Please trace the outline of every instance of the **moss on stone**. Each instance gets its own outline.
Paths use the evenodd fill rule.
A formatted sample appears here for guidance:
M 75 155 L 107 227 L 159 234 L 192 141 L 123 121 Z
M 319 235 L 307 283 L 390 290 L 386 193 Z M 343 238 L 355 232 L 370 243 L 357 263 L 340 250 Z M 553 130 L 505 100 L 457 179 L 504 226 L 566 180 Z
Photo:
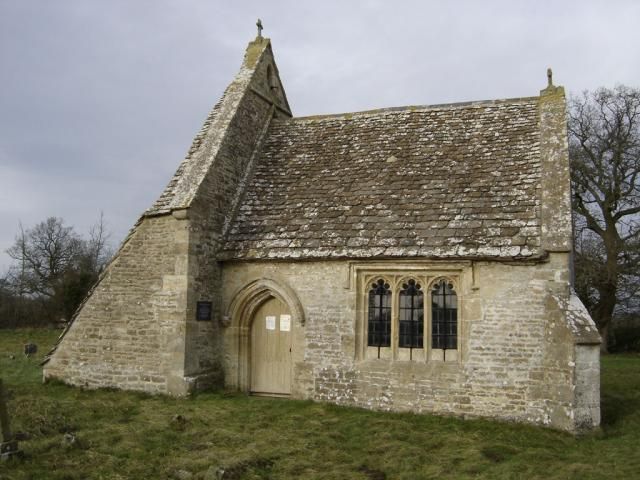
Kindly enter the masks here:
M 258 37 L 255 40 L 249 43 L 245 53 L 244 61 L 244 65 L 251 68 L 255 66 L 262 53 L 270 44 L 270 40 L 266 38 Z
M 540 96 L 543 97 L 556 96 L 560 97 L 564 97 L 565 96 L 565 92 L 564 87 L 560 86 L 554 86 L 552 85 L 540 91 Z

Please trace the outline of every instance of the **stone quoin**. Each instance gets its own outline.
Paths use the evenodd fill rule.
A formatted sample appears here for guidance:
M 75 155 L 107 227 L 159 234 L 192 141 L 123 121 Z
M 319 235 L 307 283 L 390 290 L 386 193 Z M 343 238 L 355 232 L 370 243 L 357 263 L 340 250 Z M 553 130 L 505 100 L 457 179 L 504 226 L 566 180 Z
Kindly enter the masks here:
M 43 376 L 90 388 L 107 387 L 179 395 L 214 386 L 260 394 L 315 400 L 382 410 L 495 418 L 546 425 L 575 433 L 600 425 L 599 336 L 596 327 L 571 287 L 572 224 L 564 88 L 553 85 L 549 71 L 547 87 L 534 97 L 440 105 L 403 107 L 332 115 L 293 118 L 268 39 L 258 21 L 258 36 L 247 48 L 240 71 L 210 113 L 182 163 L 158 200 L 141 216 L 47 358 Z

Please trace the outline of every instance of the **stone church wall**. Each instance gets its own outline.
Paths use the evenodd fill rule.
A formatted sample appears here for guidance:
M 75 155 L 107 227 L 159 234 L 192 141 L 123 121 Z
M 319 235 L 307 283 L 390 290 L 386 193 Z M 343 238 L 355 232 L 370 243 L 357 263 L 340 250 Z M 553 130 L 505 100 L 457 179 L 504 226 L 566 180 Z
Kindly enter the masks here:
M 167 216 L 147 218 L 137 225 L 125 242 L 64 336 L 64 348 L 58 349 L 45 367 L 44 378 L 59 378 L 70 384 L 92 387 L 113 387 L 154 392 L 183 391 L 184 339 L 188 258 L 188 222 Z
M 547 261 L 520 265 L 494 262 L 346 262 L 261 262 L 224 264 L 224 304 L 228 307 L 237 291 L 257 278 L 267 278 L 291 288 L 304 306 L 305 325 L 295 325 L 293 396 L 380 410 L 394 410 L 509 419 L 552 426 L 571 431 L 599 424 L 599 410 L 592 408 L 599 393 L 597 345 L 576 345 L 580 340 L 568 317 L 566 305 L 556 299 L 569 298 L 568 255 L 552 254 Z M 450 266 L 459 270 L 460 345 L 459 358 L 456 362 L 367 359 L 361 353 L 364 340 L 359 332 L 365 317 L 365 287 L 358 279 L 365 271 L 436 275 L 444 275 Z M 228 389 L 247 388 L 238 384 L 238 332 L 233 325 L 238 319 L 231 319 L 225 334 L 225 381 Z

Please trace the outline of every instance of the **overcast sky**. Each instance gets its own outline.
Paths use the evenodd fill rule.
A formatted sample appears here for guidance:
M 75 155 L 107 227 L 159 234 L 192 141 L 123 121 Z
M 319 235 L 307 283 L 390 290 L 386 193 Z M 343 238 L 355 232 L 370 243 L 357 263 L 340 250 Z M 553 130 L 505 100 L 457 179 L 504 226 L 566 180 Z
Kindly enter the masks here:
M 301 1 L 107 0 L 0 0 L 0 275 L 10 263 L 4 252 L 12 243 L 20 221 L 26 228 L 50 216 L 59 216 L 83 234 L 103 211 L 116 247 L 140 214 L 157 198 L 179 164 L 210 109 L 239 69 L 246 44 L 255 37 L 257 16 L 263 20 L 265 36 L 271 38 L 276 60 L 294 116 L 343 112 L 393 106 L 443 103 L 536 95 L 546 84 L 546 67 L 553 67 L 555 83 L 563 85 L 572 93 L 618 83 L 639 87 L 640 1 L 578 1 L 339 1 L 305 2 Z

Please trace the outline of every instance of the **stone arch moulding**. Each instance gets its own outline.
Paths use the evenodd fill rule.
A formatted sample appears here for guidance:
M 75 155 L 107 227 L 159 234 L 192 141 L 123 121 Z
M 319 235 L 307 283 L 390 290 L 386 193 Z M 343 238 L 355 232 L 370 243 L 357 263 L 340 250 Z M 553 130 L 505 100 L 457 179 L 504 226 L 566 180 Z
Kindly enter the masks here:
M 438 275 L 438 276 L 431 278 L 428 282 L 426 286 L 426 291 L 430 291 L 437 283 L 443 280 L 453 285 L 453 289 L 458 295 L 460 291 L 460 286 L 458 281 L 455 277 L 447 275 Z
M 263 278 L 249 283 L 240 289 L 233 297 L 226 311 L 226 315 L 223 318 L 223 326 L 229 326 L 244 327 L 248 326 L 251 320 L 251 316 L 260 305 L 269 298 L 274 297 L 279 299 L 289 306 L 291 310 L 292 320 L 298 324 L 304 326 L 305 322 L 304 310 L 294 290 L 290 287 L 282 282 L 273 279 Z
M 238 291 L 233 297 L 227 309 L 222 324 L 228 328 L 227 334 L 233 346 L 231 350 L 237 352 L 237 357 L 232 355 L 232 362 L 237 365 L 237 387 L 242 391 L 249 391 L 250 389 L 251 322 L 256 311 L 264 302 L 271 298 L 277 298 L 285 303 L 289 307 L 294 325 L 304 326 L 305 322 L 304 310 L 294 290 L 284 283 L 273 279 L 263 278 L 249 283 Z

